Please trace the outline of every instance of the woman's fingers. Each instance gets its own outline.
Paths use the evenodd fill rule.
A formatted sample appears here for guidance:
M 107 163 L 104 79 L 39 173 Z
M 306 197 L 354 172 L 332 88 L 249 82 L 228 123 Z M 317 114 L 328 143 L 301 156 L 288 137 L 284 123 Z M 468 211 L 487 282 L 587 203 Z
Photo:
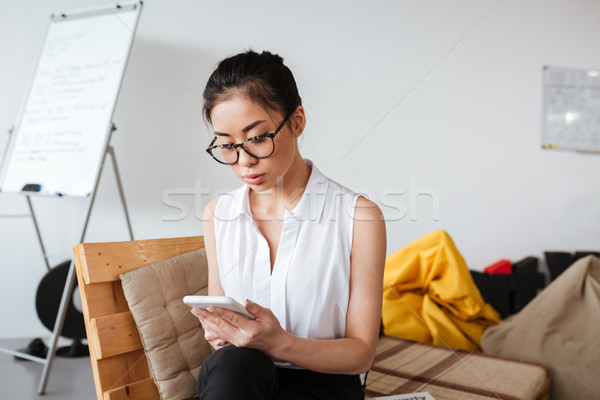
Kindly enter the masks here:
M 234 326 L 239 328 L 243 328 L 247 325 L 248 321 L 253 321 L 239 313 L 223 308 L 219 307 L 214 307 L 210 306 L 212 307 L 208 307 L 208 312 L 219 317 L 223 320 Z
M 270 309 L 261 307 L 259 305 L 249 302 L 247 309 L 258 318 L 255 320 L 250 319 L 238 313 L 225 309 L 217 307 L 209 307 L 208 310 L 198 309 L 194 309 L 194 313 L 199 319 L 205 331 L 205 339 L 211 343 L 215 348 L 231 344 L 241 347 L 248 347 L 262 349 L 267 348 L 268 345 L 281 329 L 277 319 Z
M 218 340 L 209 341 L 209 342 L 214 349 L 217 350 L 219 349 L 230 345 L 231 344 L 227 342 L 222 340 L 216 339 Z
M 209 331 L 205 330 L 205 336 L 204 334 L 205 340 L 206 340 L 216 349 L 217 349 L 230 345 L 230 343 L 225 340 L 221 339 Z
M 203 310 L 199 310 L 199 318 L 205 331 L 205 335 L 208 333 L 211 340 L 219 339 L 228 344 L 230 343 L 234 343 L 234 339 L 236 334 L 239 329 L 238 328 L 219 316 L 208 311 Z
M 203 328 L 205 340 L 207 340 L 216 350 L 231 345 L 228 341 L 221 337 L 218 333 L 220 330 L 227 322 L 212 313 L 202 309 L 197 308 L 193 308 L 191 312 L 199 319 Z

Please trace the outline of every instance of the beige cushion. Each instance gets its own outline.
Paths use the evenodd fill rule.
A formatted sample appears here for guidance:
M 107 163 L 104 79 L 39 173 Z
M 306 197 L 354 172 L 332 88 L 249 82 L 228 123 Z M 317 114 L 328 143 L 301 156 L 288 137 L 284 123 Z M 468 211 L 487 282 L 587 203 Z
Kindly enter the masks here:
M 199 250 L 183 254 L 121 275 L 123 290 L 140 335 L 152 372 L 153 377 L 157 385 L 162 399 L 167 400 L 179 400 L 196 394 L 196 379 L 202 362 L 210 353 L 212 348 L 204 338 L 204 333 L 197 318 L 190 313 L 190 307 L 181 302 L 183 297 L 190 294 L 206 294 L 208 282 L 206 253 L 204 248 Z
M 600 347 L 597 342 L 600 335 L 600 260 L 589 255 L 573 264 L 517 314 L 509 318 L 498 325 L 487 329 L 481 341 L 484 352 L 495 355 L 544 364 L 549 370 L 552 382 L 552 398 L 556 400 L 569 399 L 588 399 L 597 398 L 600 391 L 600 380 L 597 375 L 600 370 Z
M 548 373 L 542 366 L 489 356 L 474 352 L 459 350 L 387 336 L 383 336 L 379 340 L 374 363 L 368 375 L 366 392 L 367 398 L 397 394 L 428 391 L 436 400 L 530 400 L 549 399 L 549 390 Z

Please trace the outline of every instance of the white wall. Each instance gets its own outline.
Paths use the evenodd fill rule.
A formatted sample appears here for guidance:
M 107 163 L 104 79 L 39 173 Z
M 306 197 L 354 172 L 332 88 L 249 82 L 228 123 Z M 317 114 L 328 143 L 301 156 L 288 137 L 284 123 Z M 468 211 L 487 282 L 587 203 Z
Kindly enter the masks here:
M 517 260 L 528 255 L 541 256 L 545 249 L 598 249 L 600 241 L 600 155 L 540 150 L 542 65 L 600 68 L 600 53 L 595 38 L 600 36 L 600 3 L 587 0 L 524 1 L 432 1 L 320 2 L 147 0 L 114 119 L 118 129 L 113 138 L 136 239 L 202 234 L 202 225 L 195 215 L 216 192 L 240 185 L 231 172 L 212 161 L 203 151 L 211 137 L 201 117 L 201 95 L 206 79 L 219 59 L 250 47 L 280 52 L 295 74 L 309 119 L 302 145 L 303 155 L 314 160 L 325 174 L 379 202 L 388 219 L 388 254 L 431 230 L 443 228 L 451 234 L 472 269 L 479 269 L 501 258 Z M 102 1 L 86 0 L 1 2 L 0 25 L 0 131 L 14 124 L 52 12 L 102 5 Z M 35 291 L 45 269 L 30 218 L 0 219 L 0 338 L 48 334 L 34 311 Z M 78 242 L 85 209 L 83 199 L 36 199 L 34 203 L 53 266 L 70 255 L 71 247 Z M 110 165 L 102 179 L 86 241 L 120 241 L 128 238 Z M 198 183 L 212 194 L 201 198 L 183 194 L 170 197 L 190 207 L 187 217 L 170 222 L 179 213 L 162 202 L 163 193 L 192 191 Z M 1 194 L 0 214 L 27 213 L 25 199 L 17 195 Z M 439 220 L 435 222 L 431 196 L 417 193 L 433 193 L 439 203 Z M 4 149 L 9 135 L 0 134 L 0 152 Z M 418 207 L 410 203 L 417 195 Z

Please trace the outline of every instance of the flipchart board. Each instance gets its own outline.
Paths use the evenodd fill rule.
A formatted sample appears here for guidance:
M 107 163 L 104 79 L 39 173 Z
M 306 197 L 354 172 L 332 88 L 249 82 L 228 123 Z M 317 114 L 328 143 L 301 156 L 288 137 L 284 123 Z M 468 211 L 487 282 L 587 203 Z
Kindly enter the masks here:
M 546 66 L 544 70 L 544 113 L 542 147 L 548 149 L 559 149 L 594 152 L 600 152 L 600 71 L 596 70 L 572 69 Z
M 142 2 L 133 2 L 70 13 L 63 13 L 52 16 L 40 57 L 2 162 L 0 173 L 0 192 L 20 193 L 24 189 L 46 195 L 88 196 L 93 190 L 110 135 L 113 114 L 139 18 Z

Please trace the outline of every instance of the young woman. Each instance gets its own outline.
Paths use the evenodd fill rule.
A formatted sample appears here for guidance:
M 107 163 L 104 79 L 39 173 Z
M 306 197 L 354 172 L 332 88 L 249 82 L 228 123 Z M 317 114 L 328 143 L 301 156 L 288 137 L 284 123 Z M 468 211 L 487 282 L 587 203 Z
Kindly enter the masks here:
M 204 362 L 198 378 L 199 399 L 364 399 L 363 380 L 373 361 L 380 326 L 383 269 L 385 260 L 385 225 L 381 212 L 376 205 L 324 176 L 310 160 L 302 159 L 296 142 L 306 126 L 306 115 L 292 74 L 279 55 L 249 51 L 221 61 L 209 79 L 204 92 L 204 115 L 213 127 L 215 136 L 207 150 L 216 161 L 229 166 L 245 185 L 213 200 L 204 211 L 204 235 L 209 267 L 209 295 L 226 295 L 242 302 L 255 320 L 222 308 L 192 309 L 204 328 L 206 338 L 216 350 Z

